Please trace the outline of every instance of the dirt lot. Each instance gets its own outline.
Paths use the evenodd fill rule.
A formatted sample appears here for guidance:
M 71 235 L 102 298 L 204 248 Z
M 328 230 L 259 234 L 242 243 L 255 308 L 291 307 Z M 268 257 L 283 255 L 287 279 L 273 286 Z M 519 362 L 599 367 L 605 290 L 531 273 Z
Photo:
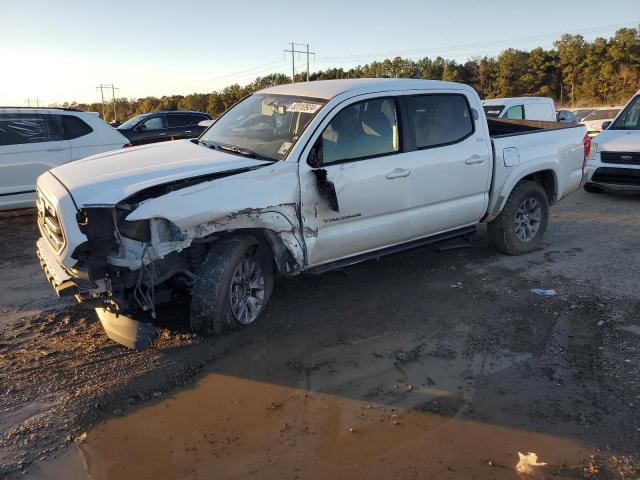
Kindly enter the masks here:
M 193 336 L 184 328 L 185 312 L 177 308 L 163 315 L 169 325 L 150 349 L 134 352 L 107 340 L 94 313 L 54 297 L 39 270 L 32 250 L 36 235 L 32 213 L 0 215 L 0 285 L 0 477 L 17 478 L 168 479 L 181 478 L 514 478 L 519 453 L 535 452 L 546 465 L 532 468 L 538 478 L 640 479 L 640 302 L 638 291 L 640 256 L 640 198 L 579 193 L 555 207 L 543 250 L 521 257 L 504 257 L 489 248 L 484 231 L 475 236 L 471 248 L 441 252 L 423 249 L 356 266 L 345 272 L 280 280 L 262 321 L 245 331 L 218 338 Z M 530 292 L 535 288 L 556 289 L 556 296 L 542 297 Z

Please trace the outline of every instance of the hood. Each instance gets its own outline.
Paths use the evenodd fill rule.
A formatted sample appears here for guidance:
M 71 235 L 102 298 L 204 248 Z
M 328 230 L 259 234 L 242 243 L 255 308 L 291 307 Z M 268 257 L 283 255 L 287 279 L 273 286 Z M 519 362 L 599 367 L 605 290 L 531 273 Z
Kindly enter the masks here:
M 640 130 L 606 130 L 601 133 L 592 139 L 592 142 L 598 144 L 599 151 L 626 152 L 640 152 Z
M 190 140 L 178 140 L 122 149 L 92 156 L 54 168 L 51 172 L 69 191 L 79 207 L 90 205 L 113 205 L 127 197 L 146 188 L 178 180 L 233 170 L 267 165 L 272 162 L 252 159 L 229 153 L 219 151 L 194 143 Z

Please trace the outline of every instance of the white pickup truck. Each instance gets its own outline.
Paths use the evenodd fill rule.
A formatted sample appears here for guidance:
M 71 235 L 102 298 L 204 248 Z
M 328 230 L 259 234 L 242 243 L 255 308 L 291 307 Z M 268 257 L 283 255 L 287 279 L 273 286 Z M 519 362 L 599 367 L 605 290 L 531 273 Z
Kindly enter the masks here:
M 471 87 L 456 83 L 408 79 L 359 79 L 324 81 L 277 86 L 257 92 L 236 104 L 197 139 L 153 144 L 95 156 L 51 170 L 38 178 L 38 222 L 42 234 L 36 250 L 48 279 L 60 295 L 75 295 L 77 299 L 105 310 L 141 318 L 152 316 L 162 303 L 180 296 L 191 301 L 191 323 L 193 330 L 216 332 L 253 323 L 267 304 L 275 275 L 291 276 L 307 271 L 321 272 L 405 249 L 472 233 L 482 221 L 488 224 L 489 234 L 498 249 L 509 254 L 523 254 L 539 247 L 549 219 L 549 206 L 580 187 L 589 140 L 583 125 L 486 119 L 480 99 Z

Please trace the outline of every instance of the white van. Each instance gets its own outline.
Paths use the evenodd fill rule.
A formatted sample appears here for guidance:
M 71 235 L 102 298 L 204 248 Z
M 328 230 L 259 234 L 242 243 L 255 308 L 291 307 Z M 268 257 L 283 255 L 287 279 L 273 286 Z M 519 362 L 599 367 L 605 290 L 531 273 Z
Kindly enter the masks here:
M 128 145 L 128 139 L 102 120 L 96 114 L 70 109 L 46 108 L 0 107 L 0 210 L 31 207 L 35 205 L 36 178 L 49 169 L 90 155 L 121 148 Z
M 555 105 L 552 98 L 544 97 L 514 97 L 512 98 L 504 98 L 486 99 L 482 101 L 486 116 L 490 118 L 503 118 L 508 119 L 546 121 L 554 122 L 557 120 L 555 110 Z
M 606 120 L 602 126 L 603 131 L 593 139 L 590 155 L 586 168 L 586 183 L 583 188 L 588 192 L 595 193 L 606 191 L 640 192 L 640 89 L 612 122 Z

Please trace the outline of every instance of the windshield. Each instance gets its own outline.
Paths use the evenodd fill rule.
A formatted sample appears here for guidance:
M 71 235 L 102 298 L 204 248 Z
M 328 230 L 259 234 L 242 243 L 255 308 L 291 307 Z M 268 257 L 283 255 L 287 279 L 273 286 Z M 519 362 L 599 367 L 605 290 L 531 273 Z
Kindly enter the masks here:
M 199 139 L 203 143 L 240 154 L 248 155 L 276 160 L 283 160 L 301 135 L 311 120 L 324 104 L 325 100 L 279 95 L 254 94 L 239 103 L 227 112 L 210 127 Z
M 150 114 L 140 114 L 128 120 L 116 128 L 121 129 L 128 129 L 132 128 L 141 120 L 149 115 Z
M 615 121 L 610 128 L 613 129 L 640 130 L 640 95 L 638 95 L 626 106 L 624 110 Z
M 500 114 L 504 108 L 504 105 L 484 105 L 483 108 L 487 117 L 494 118 L 498 118 Z
M 595 110 L 585 117 L 584 116 L 583 121 L 599 120 L 603 120 L 612 119 L 619 113 L 620 109 L 608 109 L 604 110 Z

